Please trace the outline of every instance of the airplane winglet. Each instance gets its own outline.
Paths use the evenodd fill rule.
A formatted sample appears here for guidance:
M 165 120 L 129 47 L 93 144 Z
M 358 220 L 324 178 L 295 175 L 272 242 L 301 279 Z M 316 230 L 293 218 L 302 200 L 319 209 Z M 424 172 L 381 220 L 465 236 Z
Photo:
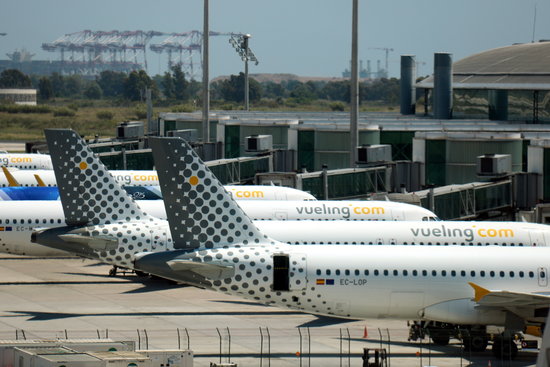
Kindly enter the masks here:
M 16 180 L 8 169 L 4 166 L 1 166 L 2 170 L 8 181 L 10 187 L 19 187 L 20 185 L 17 180 Z
M 472 282 L 467 283 L 473 288 L 475 293 L 474 298 L 475 302 L 478 302 L 484 297 L 488 294 L 491 293 L 490 291 Z
M 36 180 L 39 187 L 45 187 L 47 186 L 38 174 L 34 174 L 35 180 Z

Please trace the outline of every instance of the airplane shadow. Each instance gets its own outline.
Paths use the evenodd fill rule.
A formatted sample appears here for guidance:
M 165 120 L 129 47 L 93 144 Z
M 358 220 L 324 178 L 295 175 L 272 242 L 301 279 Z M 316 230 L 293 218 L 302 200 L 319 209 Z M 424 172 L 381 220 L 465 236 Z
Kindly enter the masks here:
M 27 311 L 6 311 L 15 315 L 6 315 L 2 317 L 17 317 L 26 316 L 30 317 L 29 321 L 42 321 L 80 317 L 145 317 L 194 316 L 284 316 L 300 314 L 302 312 L 295 312 L 279 311 L 273 310 L 275 311 L 226 311 L 216 312 L 212 311 L 194 312 L 154 312 L 116 313 L 67 313 L 49 312 Z

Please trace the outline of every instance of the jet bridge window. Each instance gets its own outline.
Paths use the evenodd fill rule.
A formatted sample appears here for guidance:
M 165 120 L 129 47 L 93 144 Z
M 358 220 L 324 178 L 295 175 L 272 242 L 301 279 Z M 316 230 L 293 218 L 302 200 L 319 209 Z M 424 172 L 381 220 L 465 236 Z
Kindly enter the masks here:
M 289 291 L 289 255 L 273 255 L 273 291 Z

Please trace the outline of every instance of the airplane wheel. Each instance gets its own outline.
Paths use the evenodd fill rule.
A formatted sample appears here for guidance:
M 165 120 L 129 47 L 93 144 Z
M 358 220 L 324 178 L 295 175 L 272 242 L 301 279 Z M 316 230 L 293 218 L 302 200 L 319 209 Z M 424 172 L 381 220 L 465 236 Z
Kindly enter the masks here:
M 499 338 L 493 343 L 492 352 L 495 357 L 504 360 L 512 360 L 516 358 L 518 351 L 517 346 L 512 339 L 506 338 L 507 339 Z
M 450 336 L 448 334 L 446 335 L 442 333 L 439 333 L 442 335 L 431 335 L 431 338 L 434 344 L 441 346 L 445 346 L 449 344 L 450 340 Z
M 488 340 L 487 336 L 483 335 L 476 335 L 478 336 L 467 337 L 463 338 L 463 342 L 464 348 L 465 350 L 469 350 L 473 352 L 481 352 L 485 351 L 488 345 Z
M 111 277 L 112 277 L 116 276 L 117 272 L 117 267 L 115 266 L 113 266 L 109 271 L 108 275 Z

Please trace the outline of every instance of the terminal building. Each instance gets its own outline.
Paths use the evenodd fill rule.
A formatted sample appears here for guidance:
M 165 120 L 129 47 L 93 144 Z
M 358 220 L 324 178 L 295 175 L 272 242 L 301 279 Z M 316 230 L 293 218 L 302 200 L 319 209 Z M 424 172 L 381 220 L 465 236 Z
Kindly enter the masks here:
M 453 62 L 451 53 L 434 54 L 434 75 L 416 83 L 415 56 L 405 55 L 401 57 L 401 112 L 361 112 L 359 116 L 359 160 L 355 167 L 349 167 L 350 142 L 349 114 L 344 112 L 284 112 L 214 111 L 210 118 L 210 142 L 202 142 L 202 119 L 200 113 L 160 113 L 158 120 L 147 123 L 125 123 L 118 127 L 118 138 L 115 142 L 95 144 L 96 148 L 110 168 L 151 169 L 153 164 L 144 135 L 182 136 L 192 143 L 218 176 L 226 183 L 251 182 L 262 184 L 274 183 L 292 186 L 309 191 L 319 198 L 335 199 L 365 197 L 379 194 L 424 205 L 438 212 L 438 206 L 457 209 L 446 215 L 440 215 L 443 219 L 516 217 L 536 221 L 545 221 L 545 203 L 550 201 L 550 82 L 550 64 L 544 62 L 550 54 L 550 41 L 509 46 L 487 51 Z M 445 204 L 446 199 L 456 201 L 456 205 Z

